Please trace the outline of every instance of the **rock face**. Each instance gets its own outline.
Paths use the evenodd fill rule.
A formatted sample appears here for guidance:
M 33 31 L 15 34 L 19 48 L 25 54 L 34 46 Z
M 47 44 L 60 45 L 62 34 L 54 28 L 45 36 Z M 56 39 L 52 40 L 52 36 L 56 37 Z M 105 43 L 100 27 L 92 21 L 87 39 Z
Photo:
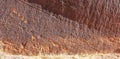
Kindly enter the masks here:
M 38 4 L 42 5 L 43 8 L 58 15 L 59 14 L 72 20 L 75 21 L 79 22 L 81 24 L 85 24 L 90 28 L 94 28 L 101 31 L 108 31 L 110 35 L 110 32 L 114 32 L 114 34 L 116 34 L 120 33 L 120 24 L 119 26 L 120 22 L 120 8 L 119 4 L 120 6 L 120 1 L 118 0 L 101 0 L 103 1 L 99 0 L 28 0 L 29 2 Z M 116 30 L 117 29 L 119 30 Z
M 0 41 L 4 42 L 3 50 L 6 52 L 14 54 L 34 55 L 38 55 L 39 53 L 48 54 L 65 54 L 63 53 L 70 54 L 79 54 L 84 53 L 82 54 L 89 53 L 120 53 L 120 1 L 118 0 L 0 0 Z

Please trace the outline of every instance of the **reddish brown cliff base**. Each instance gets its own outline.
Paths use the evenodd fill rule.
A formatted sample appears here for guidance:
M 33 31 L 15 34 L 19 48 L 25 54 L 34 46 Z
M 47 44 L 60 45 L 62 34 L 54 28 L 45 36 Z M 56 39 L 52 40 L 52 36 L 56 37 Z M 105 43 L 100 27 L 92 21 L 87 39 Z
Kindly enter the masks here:
M 39 53 L 48 54 L 79 54 L 84 53 L 82 54 L 89 53 L 87 54 L 94 53 L 120 53 L 120 1 L 118 0 L 0 0 L 0 39 L 4 44 L 3 48 L 4 52 L 15 54 L 34 55 L 38 55 Z

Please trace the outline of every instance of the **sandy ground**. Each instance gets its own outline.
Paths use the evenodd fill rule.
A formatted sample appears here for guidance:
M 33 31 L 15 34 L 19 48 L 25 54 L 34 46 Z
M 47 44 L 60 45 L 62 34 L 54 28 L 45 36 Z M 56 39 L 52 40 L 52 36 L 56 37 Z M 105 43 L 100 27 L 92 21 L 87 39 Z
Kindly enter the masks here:
M 41 54 L 37 56 L 30 56 L 16 55 L 12 55 L 1 52 L 0 53 L 0 59 L 120 59 L 120 54 L 110 54 L 112 53 L 106 54 L 97 54 L 99 53 L 88 55 L 89 54 L 81 55 L 65 55 L 67 54 L 54 55 L 50 54 L 52 55 L 41 55 Z

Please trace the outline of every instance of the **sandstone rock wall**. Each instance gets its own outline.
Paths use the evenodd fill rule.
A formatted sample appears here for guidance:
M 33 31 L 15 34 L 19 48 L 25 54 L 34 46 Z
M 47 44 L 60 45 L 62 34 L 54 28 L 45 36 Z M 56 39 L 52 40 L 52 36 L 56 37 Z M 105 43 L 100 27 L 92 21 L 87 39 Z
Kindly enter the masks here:
M 14 54 L 34 55 L 38 55 L 39 53 L 48 54 L 72 54 L 99 53 L 120 53 L 120 23 L 120 1 L 118 0 L 0 0 L 0 39 L 4 44 L 3 50 L 6 52 Z
M 43 8 L 50 11 L 51 12 L 56 13 L 54 14 L 59 14 L 72 20 L 75 21 L 79 22 L 81 24 L 85 24 L 90 28 L 94 28 L 100 31 L 107 32 L 108 30 L 108 34 L 112 34 L 111 33 L 115 35 L 115 34 L 119 35 L 120 31 L 120 23 L 119 25 L 120 21 L 120 1 L 118 0 L 28 0 L 29 2 L 38 4 L 42 5 Z

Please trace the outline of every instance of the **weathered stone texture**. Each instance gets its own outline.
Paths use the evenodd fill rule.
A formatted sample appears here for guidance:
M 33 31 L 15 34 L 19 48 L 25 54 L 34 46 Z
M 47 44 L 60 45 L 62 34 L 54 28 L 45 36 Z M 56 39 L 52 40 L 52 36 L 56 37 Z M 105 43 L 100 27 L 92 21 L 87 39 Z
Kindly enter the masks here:
M 7 52 L 15 54 L 35 55 L 39 53 L 52 54 L 58 54 L 62 53 L 71 54 L 92 53 L 97 53 L 95 52 L 102 53 L 120 53 L 120 5 L 120 1 L 118 0 L 0 0 L 0 39 L 4 44 L 4 51 Z

